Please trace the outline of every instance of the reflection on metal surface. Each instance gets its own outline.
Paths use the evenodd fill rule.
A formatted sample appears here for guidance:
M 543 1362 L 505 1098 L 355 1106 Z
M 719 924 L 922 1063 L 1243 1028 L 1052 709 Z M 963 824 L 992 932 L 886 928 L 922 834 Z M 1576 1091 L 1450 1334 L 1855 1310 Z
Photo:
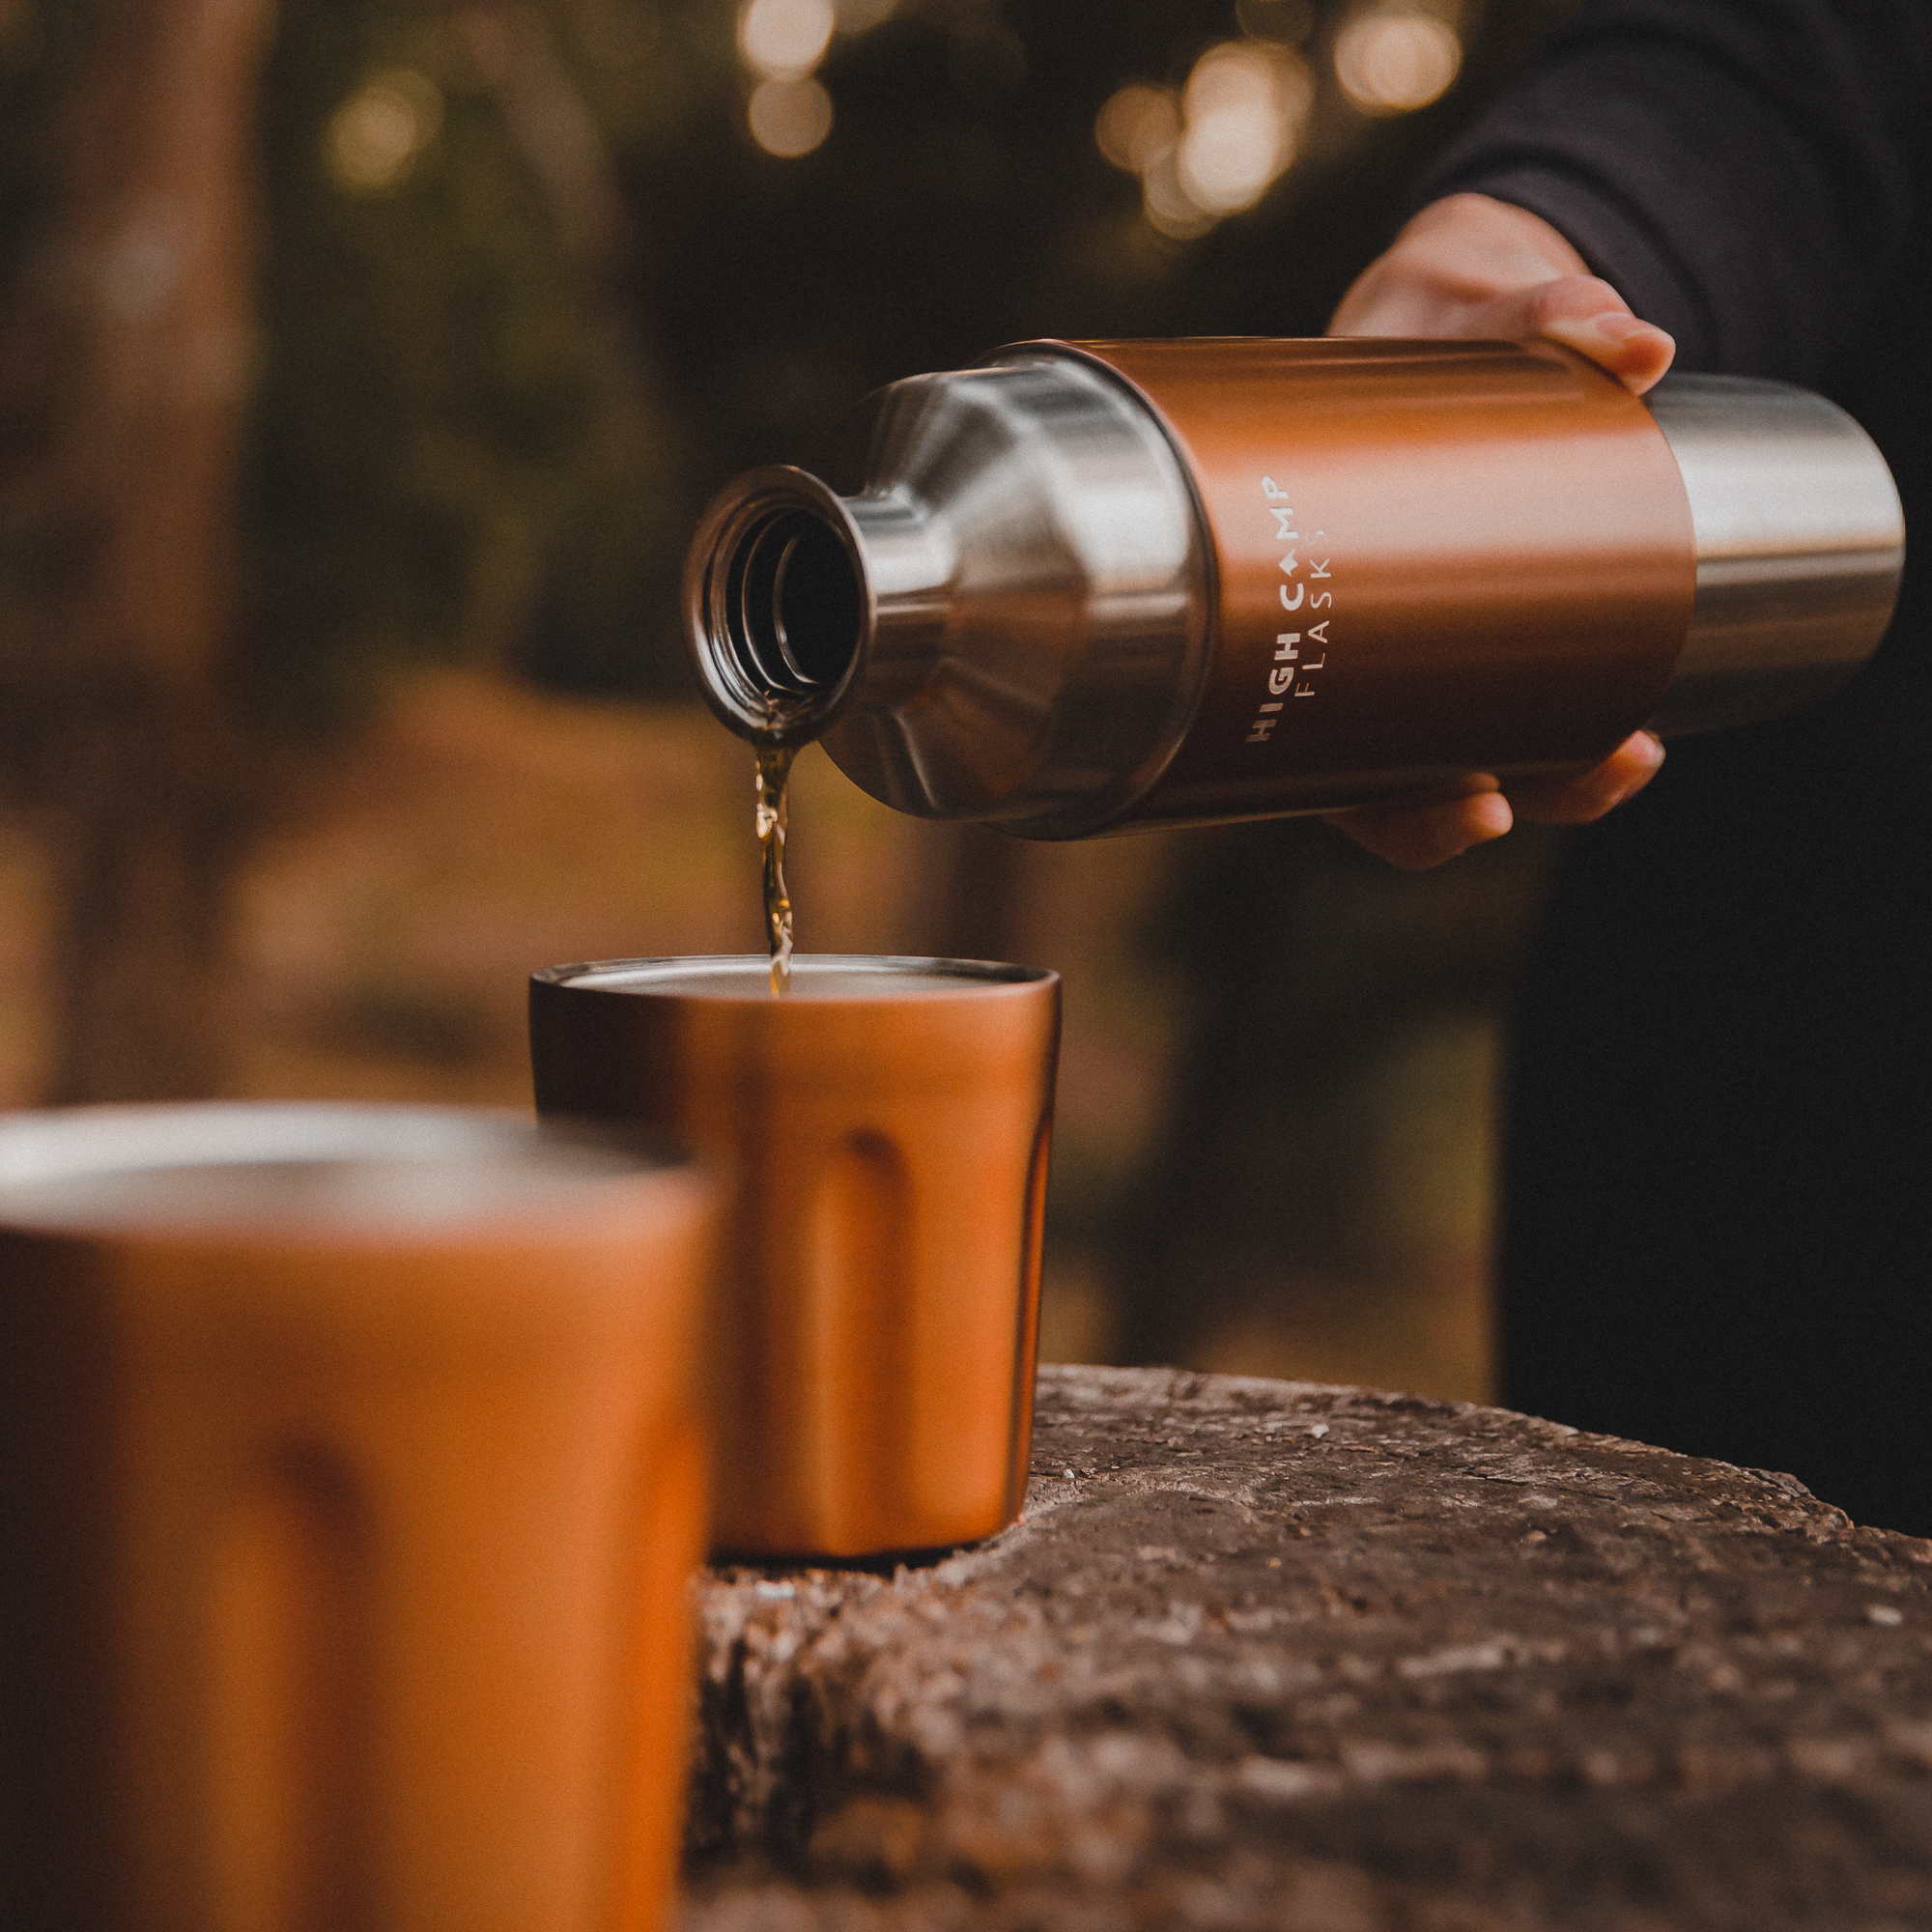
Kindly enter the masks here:
M 861 1127 L 835 1142 L 805 1216 L 800 1273 L 800 1453 L 809 1480 L 825 1496 L 825 1538 L 834 1549 L 864 1545 L 867 1516 L 918 1506 L 899 1492 L 907 1467 L 917 1451 L 918 1418 L 910 1412 L 909 1396 L 916 1378 L 918 1292 L 915 1264 L 916 1219 L 911 1162 L 891 1136 Z
M 1898 496 L 1887 466 L 1869 438 L 1846 412 L 1815 394 L 1780 384 L 1720 376 L 1669 376 L 1646 398 L 1678 461 L 1690 503 L 1697 552 L 1697 589 L 1692 624 L 1655 724 L 1669 733 L 1701 730 L 1776 716 L 1829 695 L 1851 676 L 1874 649 L 1891 617 L 1903 565 L 1905 530 Z
M 872 795 L 921 816 L 1039 821 L 1107 812 L 1146 786 L 1183 722 L 1200 671 L 1208 566 L 1187 483 L 1161 427 L 1123 386 L 1065 355 L 1024 353 L 994 367 L 900 382 L 883 394 L 875 420 L 867 488 L 845 499 L 800 471 L 775 468 L 743 477 L 714 508 L 695 546 L 691 621 L 712 706 L 742 735 L 820 736 L 840 767 Z M 802 653 L 781 590 L 781 560 L 809 523 L 837 536 L 851 570 L 850 631 L 838 640 L 820 624 Z M 816 566 L 830 603 L 838 575 L 821 554 Z
M 271 1932 L 366 1923 L 373 1906 L 358 1883 L 370 1861 L 361 1797 L 374 1781 L 374 1713 L 363 1690 L 372 1674 L 366 1498 L 353 1473 L 328 1454 L 287 1450 L 258 1458 L 226 1500 L 211 1546 L 207 1638 L 202 1662 L 208 1684 L 211 1932 Z

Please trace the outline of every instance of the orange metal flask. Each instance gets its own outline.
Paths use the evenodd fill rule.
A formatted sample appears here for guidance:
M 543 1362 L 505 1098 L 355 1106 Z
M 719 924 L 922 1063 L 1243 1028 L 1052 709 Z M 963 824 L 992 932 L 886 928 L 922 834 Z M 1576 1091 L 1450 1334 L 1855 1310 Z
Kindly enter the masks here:
M 1863 432 L 1831 403 L 1778 384 L 1674 376 L 1641 401 L 1582 357 L 1548 343 L 1233 339 L 1020 344 L 972 369 L 910 378 L 873 399 L 866 473 L 849 495 L 792 468 L 750 471 L 716 499 L 695 538 L 685 581 L 688 633 L 712 708 L 742 736 L 824 744 L 838 766 L 873 796 L 922 816 L 977 819 L 1043 838 L 1314 810 L 1428 793 L 1479 772 L 1505 778 L 1585 768 L 1642 724 L 1682 732 L 1775 715 L 1832 691 L 1869 656 L 1889 618 L 1903 563 L 1903 525 L 1889 472 Z

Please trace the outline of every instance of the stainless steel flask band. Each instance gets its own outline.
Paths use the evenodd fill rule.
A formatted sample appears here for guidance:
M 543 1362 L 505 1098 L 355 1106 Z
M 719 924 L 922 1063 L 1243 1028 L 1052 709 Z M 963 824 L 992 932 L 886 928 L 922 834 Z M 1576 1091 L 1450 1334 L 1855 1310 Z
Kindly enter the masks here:
M 1668 376 L 1645 398 L 1678 463 L 1691 508 L 1697 557 L 1696 599 L 1690 629 L 1654 726 L 1668 734 L 1702 730 L 1777 716 L 1830 695 L 1867 660 L 1890 620 L 1903 569 L 1905 531 L 1899 497 L 1889 469 L 1868 436 L 1844 411 L 1811 392 L 1769 381 L 1694 374 Z

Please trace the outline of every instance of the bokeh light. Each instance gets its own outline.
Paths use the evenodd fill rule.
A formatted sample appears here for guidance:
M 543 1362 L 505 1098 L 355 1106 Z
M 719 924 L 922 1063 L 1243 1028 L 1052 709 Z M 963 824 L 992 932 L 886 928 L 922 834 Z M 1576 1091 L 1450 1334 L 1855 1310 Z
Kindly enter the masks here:
M 1173 90 L 1132 82 L 1117 90 L 1101 107 L 1095 123 L 1095 140 L 1103 156 L 1115 166 L 1131 173 L 1144 173 L 1173 153 L 1179 141 L 1180 118 L 1178 100 Z
M 810 73 L 823 55 L 838 22 L 832 0 L 747 0 L 738 18 L 738 46 L 746 65 L 765 79 L 783 81 L 796 80 Z
M 1203 209 L 1190 195 L 1181 182 L 1175 155 L 1170 155 L 1156 163 L 1143 176 L 1143 213 L 1148 223 L 1162 235 L 1178 241 L 1193 240 L 1212 228 L 1220 217 Z
M 766 80 L 753 91 L 748 109 L 749 126 L 753 138 L 764 151 L 781 158 L 797 158 L 821 146 L 833 125 L 833 106 L 827 91 L 814 79 L 804 77 Z
M 1220 216 L 1250 207 L 1278 175 L 1293 152 L 1290 107 L 1278 61 L 1257 46 L 1227 43 L 1209 49 L 1196 64 L 1183 94 L 1184 131 L 1179 153 L 1179 181 L 1188 195 L 1204 212 Z
M 1343 28 L 1334 46 L 1335 69 L 1344 93 L 1358 109 L 1372 115 L 1397 114 L 1422 108 L 1441 97 L 1455 81 L 1462 66 L 1462 44 L 1455 28 L 1436 15 L 1414 9 L 1377 8 L 1354 15 Z
M 352 193 L 372 194 L 395 189 L 409 179 L 424 152 L 436 141 L 443 122 L 443 97 L 433 81 L 415 70 L 396 67 L 372 73 L 327 121 L 323 143 L 325 164 L 335 185 Z
M 1094 135 L 1102 155 L 1114 165 L 1142 176 L 1144 212 L 1151 226 L 1172 239 L 1192 239 L 1228 215 L 1252 206 L 1291 163 L 1314 96 L 1313 76 L 1298 54 L 1251 41 L 1217 44 L 1198 58 L 1182 92 L 1133 82 L 1109 96 L 1096 118 Z

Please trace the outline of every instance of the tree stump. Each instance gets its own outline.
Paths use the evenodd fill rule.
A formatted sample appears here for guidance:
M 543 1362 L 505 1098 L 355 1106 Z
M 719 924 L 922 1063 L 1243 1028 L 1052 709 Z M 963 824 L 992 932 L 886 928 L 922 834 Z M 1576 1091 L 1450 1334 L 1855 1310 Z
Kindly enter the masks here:
M 1789 1477 L 1731 1467 L 1492 1409 L 1366 1391 L 1156 1371 L 1045 1369 L 1026 1519 L 994 1541 L 923 1568 L 714 1572 L 700 1583 L 703 1727 L 694 1796 L 685 1932 L 1266 1928 L 1271 1932 L 1686 1932 L 1687 1928 L 1893 1932 L 1932 1924 L 1932 1543 L 1854 1525 Z

